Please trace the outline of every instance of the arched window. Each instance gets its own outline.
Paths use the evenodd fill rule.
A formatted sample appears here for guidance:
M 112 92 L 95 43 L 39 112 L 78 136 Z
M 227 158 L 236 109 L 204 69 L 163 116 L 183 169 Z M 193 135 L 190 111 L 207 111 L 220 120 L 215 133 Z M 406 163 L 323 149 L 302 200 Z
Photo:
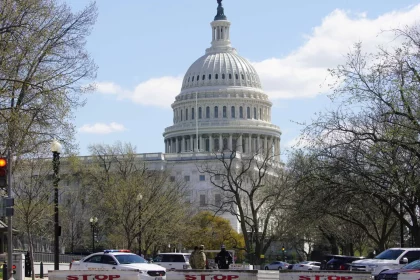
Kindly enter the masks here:
M 202 75 L 202 80 L 205 80 L 205 75 Z
M 185 112 L 185 119 L 188 120 L 188 109 L 186 109 Z
M 192 76 L 192 82 L 194 82 L 194 76 Z
M 214 118 L 218 118 L 218 106 L 215 106 L 214 109 Z
M 198 118 L 201 119 L 202 119 L 202 109 L 203 108 L 199 107 L 198 112 Z
M 223 118 L 227 118 L 227 107 L 225 106 L 223 106 Z
M 237 73 L 236 75 L 235 73 L 235 78 L 238 79 L 239 78 Z
M 199 75 L 197 75 L 197 81 L 199 81 Z
M 247 119 L 250 119 L 251 118 L 251 114 L 250 107 L 247 107 Z
M 241 74 L 242 80 L 244 80 L 245 79 L 244 74 Z
M 218 79 L 218 74 L 215 74 L 215 79 Z
M 206 138 L 205 141 L 205 151 L 210 151 L 210 142 L 209 138 Z
M 219 139 L 213 139 L 213 145 L 214 143 L 213 148 L 215 151 L 219 151 L 220 150 L 219 143 Z
M 192 113 L 191 118 L 193 121 L 195 118 L 195 110 L 193 107 L 191 110 L 191 115 Z
M 225 74 L 223 72 L 222 77 L 222 79 L 225 79 Z
M 241 105 L 239 108 L 239 118 L 243 118 L 243 108 Z
M 233 105 L 231 108 L 231 118 L 235 118 L 235 108 Z
M 208 105 L 206 108 L 206 118 L 210 118 L 210 108 Z
M 254 119 L 257 119 L 257 110 L 255 106 L 254 109 Z
M 232 75 L 233 74 L 229 73 L 229 79 L 232 79 Z
M 183 111 L 181 108 L 180 113 L 180 120 L 183 121 Z
M 209 80 L 211 80 L 211 74 L 209 74 Z

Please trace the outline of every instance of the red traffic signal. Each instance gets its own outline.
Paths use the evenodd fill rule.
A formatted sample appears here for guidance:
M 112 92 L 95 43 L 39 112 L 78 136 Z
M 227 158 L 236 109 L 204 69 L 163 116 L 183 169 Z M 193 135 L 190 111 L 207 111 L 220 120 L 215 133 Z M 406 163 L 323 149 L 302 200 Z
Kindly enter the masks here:
M 16 265 L 12 265 L 12 269 L 16 269 Z
M 0 188 L 5 188 L 7 185 L 7 159 L 5 158 L 1 158 L 0 156 Z

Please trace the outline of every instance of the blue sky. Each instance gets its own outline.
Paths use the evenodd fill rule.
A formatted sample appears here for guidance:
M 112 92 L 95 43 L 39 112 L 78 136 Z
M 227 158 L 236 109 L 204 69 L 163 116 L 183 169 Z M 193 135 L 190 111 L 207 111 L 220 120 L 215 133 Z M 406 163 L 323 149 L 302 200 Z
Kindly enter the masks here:
M 172 125 L 172 111 L 170 106 L 176 95 L 180 93 L 181 80 L 190 65 L 201 56 L 210 45 L 211 37 L 210 23 L 215 15 L 217 6 L 216 0 L 155 0 L 151 1 L 137 0 L 125 0 L 119 1 L 97 0 L 99 18 L 89 38 L 87 47 L 98 66 L 97 90 L 87 96 L 87 104 L 76 112 L 77 141 L 80 155 L 88 155 L 89 144 L 112 144 L 118 141 L 133 143 L 139 153 L 164 152 L 164 145 L 162 134 L 165 127 Z M 377 44 L 386 46 L 399 43 L 392 39 L 392 33 L 381 31 L 415 24 L 420 17 L 420 5 L 418 1 L 404 0 L 356 0 L 290 1 L 268 0 L 223 0 L 224 11 L 231 23 L 231 42 L 241 55 L 251 61 L 259 73 L 264 88 L 273 103 L 272 122 L 282 129 L 282 151 L 291 147 L 298 137 L 302 127 L 296 123 L 309 122 L 316 112 L 322 111 L 332 106 L 326 96 L 329 91 L 327 69 L 344 62 L 346 54 L 356 42 L 361 41 L 366 51 L 374 51 Z M 89 3 L 84 0 L 66 0 L 75 12 Z

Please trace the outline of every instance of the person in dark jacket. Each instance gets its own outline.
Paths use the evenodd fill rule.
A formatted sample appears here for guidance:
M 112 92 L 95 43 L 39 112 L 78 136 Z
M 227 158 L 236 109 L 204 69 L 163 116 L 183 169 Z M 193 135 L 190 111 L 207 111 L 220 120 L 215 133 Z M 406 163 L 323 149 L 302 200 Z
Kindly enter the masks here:
M 221 251 L 218 253 L 215 259 L 215 263 L 217 264 L 219 269 L 229 269 L 229 265 L 233 263 L 233 260 L 231 255 L 226 249 L 224 245 L 221 246 Z

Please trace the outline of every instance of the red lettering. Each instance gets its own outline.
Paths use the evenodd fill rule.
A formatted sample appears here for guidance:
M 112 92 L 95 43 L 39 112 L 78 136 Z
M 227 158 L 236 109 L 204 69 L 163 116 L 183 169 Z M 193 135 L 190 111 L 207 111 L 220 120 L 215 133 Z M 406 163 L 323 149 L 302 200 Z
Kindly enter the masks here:
M 196 276 L 192 275 L 185 275 L 185 280 L 196 280 Z
M 299 280 L 311 280 L 310 277 L 311 276 L 307 276 L 301 275 L 299 276 Z
M 120 275 L 109 275 L 108 279 L 109 277 L 109 280 L 112 280 L 116 278 L 120 278 Z
M 78 276 L 73 275 L 69 275 L 65 278 L 68 280 L 78 280 Z
M 353 277 L 351 276 L 341 276 L 341 280 L 352 280 Z
M 212 278 L 214 278 L 214 280 L 225 280 L 226 278 L 226 276 L 222 275 L 216 275 Z
M 95 275 L 94 279 L 95 278 L 97 280 L 107 280 L 108 278 L 108 276 L 106 275 Z
M 322 276 L 318 275 L 315 275 L 315 280 L 320 280 L 320 277 Z
M 229 280 L 235 279 L 239 278 L 239 275 L 228 275 L 227 278 Z
M 84 280 L 88 280 L 88 276 L 91 276 L 89 275 L 82 275 L 83 279 Z
M 339 280 L 342 278 L 339 276 L 331 275 L 326 278 L 329 280 Z

